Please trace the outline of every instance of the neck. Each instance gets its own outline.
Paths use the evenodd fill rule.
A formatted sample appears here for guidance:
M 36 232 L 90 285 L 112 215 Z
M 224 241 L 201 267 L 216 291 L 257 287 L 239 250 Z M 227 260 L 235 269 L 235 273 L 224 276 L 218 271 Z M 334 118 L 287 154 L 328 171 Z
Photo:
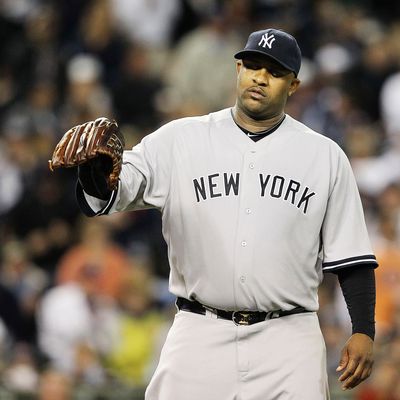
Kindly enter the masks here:
M 285 114 L 283 110 L 278 114 L 265 119 L 260 120 L 256 120 L 252 118 L 246 114 L 235 104 L 232 110 L 233 117 L 236 123 L 241 127 L 253 133 L 255 133 L 267 130 L 272 127 L 279 123 L 283 118 Z

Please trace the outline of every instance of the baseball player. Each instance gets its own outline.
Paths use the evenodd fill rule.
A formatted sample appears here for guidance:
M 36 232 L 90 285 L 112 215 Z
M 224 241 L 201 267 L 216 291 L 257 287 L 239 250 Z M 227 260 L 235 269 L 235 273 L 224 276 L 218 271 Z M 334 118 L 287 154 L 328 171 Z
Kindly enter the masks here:
M 373 361 L 375 289 L 374 272 L 377 263 L 370 246 L 359 195 L 349 162 L 342 150 L 331 140 L 315 132 L 285 113 L 286 100 L 298 90 L 301 55 L 297 42 L 291 35 L 275 28 L 251 33 L 244 49 L 235 55 L 237 72 L 237 98 L 234 106 L 205 116 L 184 118 L 170 122 L 145 138 L 131 150 L 124 151 L 123 138 L 115 121 L 102 118 L 71 128 L 56 147 L 50 164 L 51 168 L 78 166 L 77 199 L 85 215 L 92 216 L 153 207 L 161 210 L 164 236 L 169 248 L 170 274 L 170 291 L 177 296 L 177 313 L 163 348 L 158 366 L 146 392 L 146 400 L 320 400 L 329 398 L 326 368 L 326 352 L 316 313 L 318 309 L 317 290 L 325 271 L 337 274 L 351 316 L 353 332 L 343 349 L 338 368 L 339 379 L 345 389 L 353 388 L 370 375 Z

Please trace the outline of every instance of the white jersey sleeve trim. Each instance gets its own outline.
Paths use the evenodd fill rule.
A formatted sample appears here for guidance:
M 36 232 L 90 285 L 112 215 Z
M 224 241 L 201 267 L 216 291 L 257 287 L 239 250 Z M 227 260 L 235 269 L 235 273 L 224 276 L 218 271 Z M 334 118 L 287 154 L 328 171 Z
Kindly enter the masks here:
M 103 209 L 107 204 L 109 202 L 106 200 L 102 200 L 87 194 L 84 190 L 83 192 L 84 196 L 87 203 L 91 209 L 95 212 L 96 212 Z
M 76 195 L 78 204 L 81 210 L 85 215 L 90 217 L 95 216 L 108 214 L 115 203 L 118 196 L 120 185 L 120 181 L 118 184 L 118 189 L 112 192 L 109 200 L 102 200 L 87 194 L 83 189 L 82 185 L 81 185 L 78 180 L 76 188 Z
M 322 270 L 326 272 L 328 271 L 332 271 L 338 269 L 350 267 L 357 265 L 364 264 L 374 264 L 378 265 L 376 258 L 374 255 L 363 255 L 361 256 L 348 258 L 331 262 L 327 262 L 322 264 Z

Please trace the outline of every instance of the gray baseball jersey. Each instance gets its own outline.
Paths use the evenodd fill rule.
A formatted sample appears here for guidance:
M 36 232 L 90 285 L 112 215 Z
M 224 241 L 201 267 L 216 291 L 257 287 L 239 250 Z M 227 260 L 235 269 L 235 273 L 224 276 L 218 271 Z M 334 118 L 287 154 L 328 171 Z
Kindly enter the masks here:
M 322 279 L 322 272 L 343 268 L 359 268 L 366 263 L 376 263 L 367 234 L 361 202 L 349 161 L 338 145 L 287 115 L 278 129 L 258 142 L 254 142 L 243 133 L 233 120 L 230 108 L 206 116 L 185 118 L 168 123 L 155 132 L 147 136 L 131 150 L 124 152 L 123 164 L 118 191 L 114 192 L 109 202 L 100 201 L 78 190 L 78 199 L 97 214 L 154 207 L 162 212 L 163 234 L 168 245 L 170 266 L 170 289 L 173 294 L 190 299 L 195 299 L 208 306 L 230 310 L 260 310 L 291 309 L 295 306 L 302 306 L 311 311 L 318 310 L 317 289 Z

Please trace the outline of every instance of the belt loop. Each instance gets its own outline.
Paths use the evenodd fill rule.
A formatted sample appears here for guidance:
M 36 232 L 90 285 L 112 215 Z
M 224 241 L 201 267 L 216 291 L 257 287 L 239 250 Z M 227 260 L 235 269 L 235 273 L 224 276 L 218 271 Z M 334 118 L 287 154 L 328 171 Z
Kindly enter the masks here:
M 218 316 L 215 310 L 211 308 L 204 305 L 203 306 L 205 310 L 205 316 L 210 318 L 217 319 L 218 317 Z
M 278 311 L 271 311 L 267 312 L 265 320 L 273 319 L 281 317 L 280 316 L 280 312 Z
M 217 319 L 217 315 L 216 313 L 212 311 L 207 308 L 205 310 L 205 316 L 210 318 Z

